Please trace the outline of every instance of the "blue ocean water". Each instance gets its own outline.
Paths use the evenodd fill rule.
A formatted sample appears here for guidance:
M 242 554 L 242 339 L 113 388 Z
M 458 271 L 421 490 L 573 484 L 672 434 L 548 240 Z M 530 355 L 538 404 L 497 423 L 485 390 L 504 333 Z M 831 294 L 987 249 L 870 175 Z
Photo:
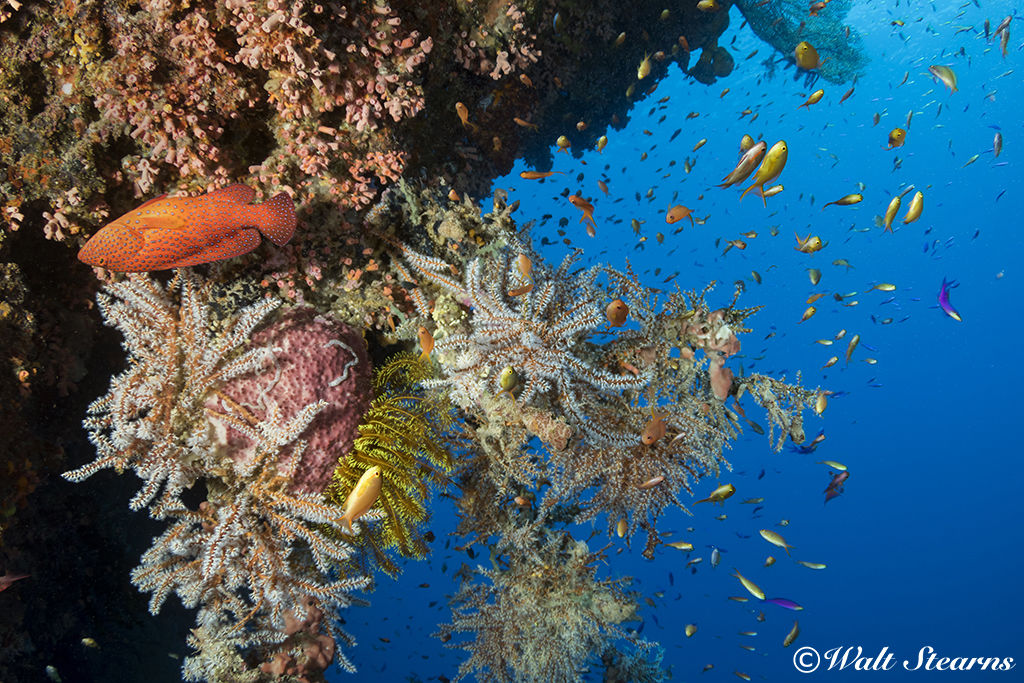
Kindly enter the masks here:
M 721 477 L 738 491 L 723 507 L 697 506 L 691 518 L 676 510 L 662 517 L 659 529 L 676 531 L 696 546 L 690 555 L 662 546 L 652 562 L 614 538 L 606 576 L 628 575 L 656 607 L 641 606 L 642 636 L 662 643 L 675 680 L 736 681 L 735 670 L 770 682 L 805 680 L 794 665 L 794 651 L 810 646 L 822 657 L 836 648 L 861 648 L 865 657 L 892 652 L 889 671 L 828 670 L 827 658 L 806 680 L 1024 680 L 1019 578 L 1023 556 L 1018 477 L 1022 367 L 1015 354 L 1023 326 L 1021 147 L 1024 134 L 1021 38 L 1013 36 L 1005 59 L 981 29 L 1021 10 L 1015 2 L 971 2 L 858 3 L 848 19 L 863 36 L 870 63 L 855 84 L 807 83 L 789 67 L 768 78 L 762 59 L 782 57 L 742 26 L 737 10 L 722 41 L 737 59 L 733 74 L 708 87 L 673 68 L 654 93 L 637 103 L 624 130 L 610 132 L 604 153 L 556 154 L 553 169 L 567 173 L 544 181 L 519 179 L 522 164 L 494 184 L 520 201 L 519 220 L 538 220 L 532 236 L 554 241 L 542 253 L 556 263 L 567 249 L 556 232 L 559 218 L 568 218 L 567 235 L 589 260 L 623 268 L 627 258 L 648 286 L 698 289 L 717 279 L 711 305 L 728 305 L 736 279 L 747 285 L 740 306 L 763 305 L 730 365 L 836 391 L 822 418 L 804 413 L 809 437 L 824 429 L 826 439 L 814 453 L 773 452 L 766 438 L 748 429 L 725 455 L 735 469 Z M 366 680 L 434 680 L 453 676 L 466 653 L 446 649 L 428 634 L 451 616 L 445 600 L 458 588 L 452 575 L 463 564 L 488 563 L 443 547 L 455 517 L 444 499 L 435 505 L 435 554 L 429 561 L 408 564 L 398 583 L 383 577 L 369 608 L 346 611 L 347 628 L 360 642 L 348 652 Z M 734 167 L 744 133 L 765 141 L 787 140 L 790 158 L 778 182 L 786 188 L 764 207 L 757 196 L 713 186 Z M 940 657 L 1011 657 L 1019 665 L 1009 672 L 908 671 L 928 646 Z M 921 220 L 902 225 L 909 194 L 890 235 L 874 224 L 893 197 L 912 185 L 925 194 Z M 747 593 L 730 573 L 735 567 L 769 593 L 803 604 L 803 611 L 727 599 Z M 587 238 L 576 209 L 560 194 L 565 189 L 592 198 L 598 236 Z M 840 460 L 851 472 L 842 496 L 823 504 L 831 469 L 820 460 Z M 935 306 L 944 277 L 958 281 L 950 296 L 963 321 L 958 323 Z M 665 211 L 674 204 L 689 206 L 705 223 L 665 225 Z M 951 65 L 960 81 L 953 94 L 927 72 L 931 64 Z M 828 245 L 816 254 L 798 253 L 793 233 L 819 235 Z M 762 527 L 779 531 L 793 547 L 792 559 L 757 536 Z M 905 146 L 887 151 L 887 133 L 896 126 L 909 128 Z M 862 189 L 865 200 L 855 206 L 821 206 Z M 799 322 L 814 292 L 825 292 L 812 319 Z M 802 633 L 789 649 L 781 646 L 796 617 Z M 811 108 L 796 109 L 818 86 L 826 96 Z M 848 364 L 843 361 L 848 341 L 856 333 L 862 341 Z M 829 347 L 814 343 L 846 329 L 846 337 Z M 1006 143 L 997 160 L 991 151 L 997 129 Z M 709 566 L 710 545 L 722 549 L 721 566 Z M 723 253 L 726 241 L 740 238 L 748 247 Z M 820 285 L 810 284 L 807 268 L 821 269 Z M 718 483 L 707 479 L 695 493 L 706 496 Z M 824 570 L 807 569 L 791 560 L 825 563 Z M 877 283 L 893 283 L 896 291 L 868 291 Z M 764 497 L 760 512 L 741 500 Z M 748 418 L 767 423 L 747 401 Z M 642 220 L 641 244 L 629 221 Z M 700 628 L 690 639 L 682 631 L 691 622 Z M 739 114 L 748 107 L 759 114 L 755 122 Z M 686 560 L 701 556 L 705 560 L 688 571 Z M 1020 34 L 1019 14 L 1010 31 Z M 833 354 L 840 362 L 822 369 Z

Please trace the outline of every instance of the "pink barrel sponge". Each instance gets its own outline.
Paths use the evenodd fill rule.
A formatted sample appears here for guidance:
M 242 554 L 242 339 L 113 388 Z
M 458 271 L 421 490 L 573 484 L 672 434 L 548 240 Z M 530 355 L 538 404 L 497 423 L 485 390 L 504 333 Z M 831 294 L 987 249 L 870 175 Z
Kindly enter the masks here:
M 350 451 L 357 432 L 357 427 L 371 400 L 371 368 L 364 339 L 361 334 L 337 320 L 317 313 L 313 308 L 302 307 L 293 309 L 252 337 L 250 347 L 270 347 L 274 360 L 267 363 L 262 371 L 243 375 L 226 383 L 219 391 L 231 402 L 214 393 L 206 405 L 213 412 L 238 416 L 239 411 L 230 404 L 234 401 L 250 414 L 247 419 L 265 420 L 275 405 L 280 411 L 279 424 L 285 424 L 306 406 L 321 400 L 328 403 L 300 436 L 308 443 L 289 489 L 295 492 L 322 492 L 330 480 L 339 459 Z M 252 457 L 254 445 L 250 438 L 214 417 L 221 441 L 237 463 Z

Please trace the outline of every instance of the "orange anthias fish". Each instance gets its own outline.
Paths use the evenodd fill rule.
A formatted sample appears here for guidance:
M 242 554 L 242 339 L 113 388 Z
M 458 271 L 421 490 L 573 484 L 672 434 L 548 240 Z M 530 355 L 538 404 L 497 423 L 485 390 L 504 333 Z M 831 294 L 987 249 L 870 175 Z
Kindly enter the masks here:
M 671 224 L 675 223 L 685 218 L 689 219 L 693 228 L 694 222 L 692 215 L 692 210 L 682 205 L 675 205 L 669 209 L 666 215 L 666 223 Z
M 587 234 L 591 237 L 595 237 L 596 233 L 596 224 L 593 215 L 594 206 L 580 195 L 573 195 L 567 198 L 574 206 L 581 210 L 583 214 L 580 220 L 581 223 L 586 223 Z
M 259 245 L 261 233 L 277 245 L 285 245 L 291 238 L 297 225 L 293 199 L 283 192 L 258 205 L 250 205 L 256 194 L 253 189 L 243 184 L 234 184 L 197 197 L 169 197 L 163 195 L 147 202 L 105 226 L 87 241 L 77 257 L 87 264 L 121 272 L 151 271 L 190 266 L 234 257 L 250 252 Z

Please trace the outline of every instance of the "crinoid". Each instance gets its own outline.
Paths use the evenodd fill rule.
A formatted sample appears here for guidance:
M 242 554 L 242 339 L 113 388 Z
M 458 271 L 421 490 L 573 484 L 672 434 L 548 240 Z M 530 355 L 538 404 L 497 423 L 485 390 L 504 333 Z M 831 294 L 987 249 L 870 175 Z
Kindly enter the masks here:
M 604 294 L 594 283 L 602 270 L 598 268 L 571 270 L 580 252 L 569 253 L 557 269 L 551 269 L 535 255 L 529 279 L 513 263 L 529 250 L 513 240 L 513 245 L 492 255 L 478 256 L 466 265 L 461 283 L 450 275 L 450 266 L 442 260 L 426 256 L 401 245 L 403 255 L 415 270 L 470 308 L 468 330 L 444 336 L 434 347 L 441 357 L 445 378 L 426 384 L 450 386 L 454 402 L 465 408 L 479 404 L 485 397 L 519 388 L 517 399 L 522 404 L 539 403 L 545 399 L 564 413 L 583 434 L 600 442 L 605 440 L 585 407 L 602 395 L 613 396 L 624 390 L 640 390 L 646 385 L 648 377 L 618 374 L 599 365 L 605 350 L 587 339 L 605 323 L 603 308 Z
M 340 505 L 365 471 L 375 465 L 381 469 L 383 483 L 377 505 L 384 514 L 384 520 L 345 540 L 360 547 L 364 551 L 351 559 L 361 563 L 360 570 L 368 571 L 370 560 L 391 576 L 398 574 L 398 567 L 387 552 L 393 548 L 404 557 L 422 557 L 428 552 L 422 526 L 428 516 L 426 504 L 430 484 L 442 488 L 453 465 L 443 433 L 452 425 L 451 407 L 441 395 L 423 390 L 419 384 L 431 375 L 431 366 L 410 353 L 399 353 L 377 371 L 374 381 L 375 397 L 358 428 L 359 435 L 354 442 L 352 451 L 340 460 L 326 493 L 327 499 Z

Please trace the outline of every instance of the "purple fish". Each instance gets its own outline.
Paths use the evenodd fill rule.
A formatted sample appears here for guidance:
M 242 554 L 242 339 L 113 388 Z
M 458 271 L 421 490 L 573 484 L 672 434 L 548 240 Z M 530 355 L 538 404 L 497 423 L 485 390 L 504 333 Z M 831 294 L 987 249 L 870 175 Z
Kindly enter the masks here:
M 798 611 L 803 609 L 803 607 L 794 601 L 784 598 L 768 598 L 763 601 L 766 602 L 771 603 L 790 610 Z
M 951 280 L 947 280 L 944 276 L 940 291 L 937 297 L 938 303 L 943 312 L 958 322 L 962 322 L 961 316 L 949 301 L 949 290 L 958 286 L 958 282 Z

